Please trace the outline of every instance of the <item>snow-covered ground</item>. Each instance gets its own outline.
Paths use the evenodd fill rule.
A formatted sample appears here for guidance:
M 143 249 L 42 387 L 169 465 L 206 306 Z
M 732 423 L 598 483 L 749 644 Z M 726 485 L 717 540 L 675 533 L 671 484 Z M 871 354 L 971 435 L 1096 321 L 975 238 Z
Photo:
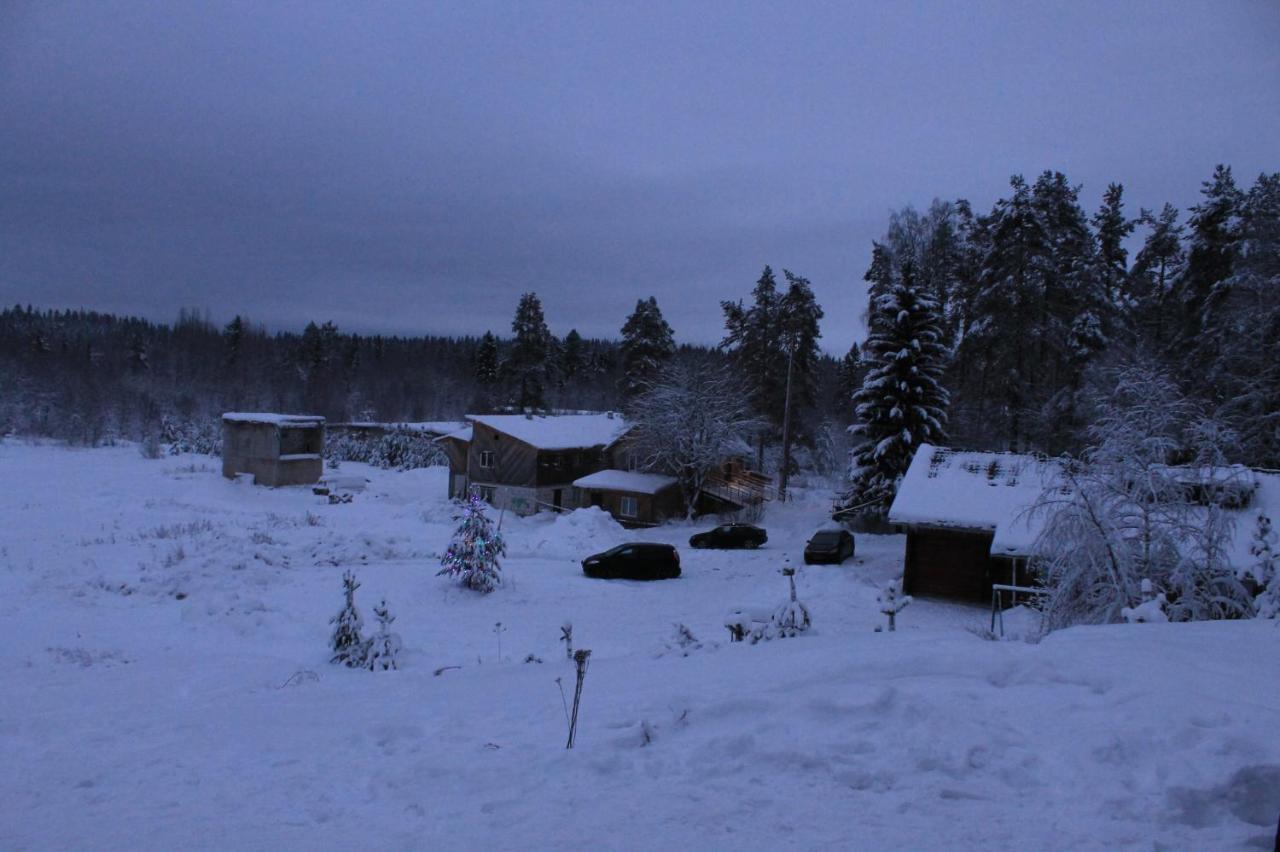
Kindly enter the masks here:
M 682 551 L 684 577 L 651 584 L 586 579 L 578 560 L 629 538 L 685 543 L 694 526 L 627 532 L 597 512 L 504 520 L 506 587 L 485 598 L 456 588 L 434 573 L 453 526 L 442 469 L 397 473 L 344 464 L 373 482 L 349 504 L 330 506 L 304 489 L 269 490 L 225 481 L 215 460 L 194 455 L 148 462 L 132 448 L 77 450 L 5 441 L 0 453 L 0 848 L 863 849 L 1269 848 L 1280 807 L 1280 628 L 1268 622 L 1120 626 L 1063 631 L 1038 644 L 987 641 L 974 633 L 988 618 L 982 609 L 918 600 L 900 615 L 898 633 L 877 633 L 876 592 L 901 569 L 901 537 L 858 536 L 859 557 L 843 566 L 802 567 L 797 580 L 816 629 L 800 639 L 728 645 L 723 616 L 730 607 L 780 604 L 787 588 L 777 570 L 825 520 L 823 494 L 769 510 L 770 543 L 758 552 Z M 407 648 L 400 671 L 375 674 L 330 666 L 326 644 L 346 568 L 359 575 L 357 603 L 371 627 L 372 606 L 385 595 Z M 557 639 L 567 619 L 579 646 L 592 649 L 576 750 L 568 751 L 559 677 L 571 696 L 573 672 Z M 686 655 L 670 649 L 676 622 L 686 624 L 704 645 Z

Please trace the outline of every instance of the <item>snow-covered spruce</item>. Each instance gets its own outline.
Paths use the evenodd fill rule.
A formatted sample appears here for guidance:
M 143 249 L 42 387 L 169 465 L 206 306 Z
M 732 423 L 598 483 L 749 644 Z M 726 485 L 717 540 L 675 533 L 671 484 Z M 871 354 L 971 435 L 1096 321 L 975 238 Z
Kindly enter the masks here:
M 873 514 L 886 512 L 919 444 L 944 442 L 948 393 L 940 384 L 947 359 L 937 303 L 916 286 L 913 264 L 906 262 L 889 290 L 877 299 L 870 312 L 870 334 L 862 352 L 869 369 L 860 388 L 853 396 L 857 421 L 849 429 L 860 442 L 854 452 L 850 471 L 851 487 L 844 497 L 845 506 Z
M 505 544 L 501 535 L 494 527 L 492 520 L 485 513 L 485 504 L 478 495 L 473 494 L 459 503 L 462 512 L 457 516 L 459 524 L 441 560 L 442 569 L 437 573 L 454 577 L 465 587 L 484 593 L 492 592 L 501 582 L 500 556 L 505 555 Z
M 330 620 L 334 627 L 331 639 L 332 662 L 341 663 L 350 667 L 363 667 L 367 658 L 368 646 L 362 636 L 363 620 L 355 606 L 354 595 L 360 585 L 352 572 L 346 571 L 343 576 L 345 602 L 341 611 Z
M 402 647 L 401 637 L 390 629 L 395 617 L 390 614 L 385 599 L 372 609 L 379 625 L 378 631 L 369 641 L 365 667 L 372 671 L 398 669 L 397 657 Z
M 1270 517 L 1260 512 L 1257 517 L 1256 525 L 1250 545 L 1250 553 L 1254 560 L 1253 564 L 1248 568 L 1247 574 L 1259 591 L 1255 600 L 1257 616 L 1261 618 L 1280 618 L 1280 551 Z
M 912 603 L 913 597 L 902 594 L 902 578 L 898 577 L 885 586 L 877 596 L 877 601 L 881 613 L 888 617 L 888 631 L 893 632 L 896 628 L 896 615 Z

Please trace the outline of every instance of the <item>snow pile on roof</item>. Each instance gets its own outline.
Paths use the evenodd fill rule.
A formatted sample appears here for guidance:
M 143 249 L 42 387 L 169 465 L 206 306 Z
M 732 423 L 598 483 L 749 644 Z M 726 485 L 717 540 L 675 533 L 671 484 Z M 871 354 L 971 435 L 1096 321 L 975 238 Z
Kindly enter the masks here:
M 992 554 L 1027 555 L 1043 521 L 1029 512 L 1046 487 L 1054 483 L 1058 475 L 1057 463 L 1019 454 L 986 452 L 958 452 L 924 443 L 917 452 L 900 486 L 889 513 L 890 523 L 985 530 L 994 532 Z
M 556 514 L 550 523 L 529 519 L 530 525 L 536 527 L 524 539 L 529 555 L 544 557 L 561 557 L 579 560 L 593 554 L 613 547 L 629 539 L 629 534 L 613 517 L 599 507 L 588 507 L 565 513 Z M 516 537 L 509 537 L 509 541 L 518 541 Z
M 610 469 L 606 469 L 575 480 L 572 485 L 580 488 L 619 491 L 652 495 L 664 489 L 677 484 L 678 480 L 674 477 L 657 474 Z
M 612 413 L 592 414 L 538 415 L 510 414 L 506 415 L 467 415 L 468 419 L 511 436 L 538 449 L 557 450 L 610 445 L 621 437 L 630 426 L 620 414 Z
M 296 415 L 273 413 L 259 413 L 229 412 L 222 415 L 222 420 L 232 422 L 284 426 L 304 426 L 322 424 L 326 421 L 323 416 L 313 415 Z

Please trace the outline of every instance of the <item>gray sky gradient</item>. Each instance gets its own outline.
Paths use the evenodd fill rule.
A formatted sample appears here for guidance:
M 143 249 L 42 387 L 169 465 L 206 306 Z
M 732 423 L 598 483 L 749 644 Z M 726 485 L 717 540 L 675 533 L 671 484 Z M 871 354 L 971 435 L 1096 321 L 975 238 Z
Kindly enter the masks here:
M 638 297 L 655 295 L 680 339 L 714 343 L 721 335 L 720 299 L 745 297 L 764 263 L 809 276 L 826 312 L 823 343 L 837 353 L 862 336 L 863 272 L 891 208 L 962 196 L 986 211 L 1012 175 L 1059 168 L 1078 184 L 1091 211 L 1109 180 L 1125 182 L 1130 213 L 1168 201 L 1185 208 L 1218 162 L 1231 163 L 1242 183 L 1280 167 L 1280 3 L 1224 2 L 918 3 L 355 3 L 9 2 L 0 8 L 0 302 L 90 308 L 172 320 L 182 306 L 207 309 L 219 323 L 240 312 L 274 327 L 298 327 L 312 318 L 362 332 L 506 333 L 520 292 L 538 291 L 554 331 L 613 337 Z

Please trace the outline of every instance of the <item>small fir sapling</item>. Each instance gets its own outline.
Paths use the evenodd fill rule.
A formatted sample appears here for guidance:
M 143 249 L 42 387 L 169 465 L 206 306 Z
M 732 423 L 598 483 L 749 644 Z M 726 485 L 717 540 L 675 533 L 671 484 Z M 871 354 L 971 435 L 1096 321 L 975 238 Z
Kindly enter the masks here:
M 501 582 L 501 571 L 499 557 L 505 554 L 505 544 L 500 533 L 494 528 L 492 520 L 486 516 L 484 503 L 477 494 L 471 494 L 461 505 L 460 522 L 446 551 L 441 559 L 442 568 L 437 574 L 455 576 L 463 586 L 484 593 L 492 592 Z
M 778 638 L 792 638 L 808 630 L 811 625 L 811 618 L 807 607 L 797 599 L 794 576 L 796 570 L 789 565 L 782 569 L 782 574 L 788 578 L 790 587 L 790 599 L 779 607 L 775 613 L 773 619 Z
M 378 631 L 370 641 L 365 666 L 372 671 L 398 669 L 397 658 L 402 646 L 401 638 L 389 628 L 396 618 L 389 613 L 385 599 L 372 609 L 379 626 Z
M 567 621 L 561 626 L 561 636 L 559 641 L 564 642 L 566 647 L 566 656 L 568 660 L 573 661 L 573 628 L 571 623 Z
M 903 595 L 901 587 L 902 579 L 898 578 L 889 583 L 877 596 L 880 612 L 888 617 L 888 632 L 894 632 L 896 628 L 896 615 L 912 603 L 912 597 Z
M 350 667 L 361 667 L 366 660 L 367 646 L 361 635 L 363 621 L 354 603 L 354 595 L 360 584 L 356 580 L 353 572 L 347 571 L 343 576 L 345 603 L 341 611 L 330 620 L 335 625 L 331 639 L 331 647 L 333 651 L 331 662 L 344 664 Z
M 678 652 L 683 656 L 689 656 L 691 652 L 702 648 L 702 644 L 685 624 L 677 622 L 674 626 L 674 633 L 672 639 L 667 642 L 667 650 Z
M 1156 593 L 1152 580 L 1144 578 L 1141 582 L 1141 588 L 1143 600 L 1137 607 L 1124 607 L 1120 613 L 1127 623 L 1161 623 L 1168 622 L 1169 618 L 1165 611 L 1167 600 L 1164 593 Z

